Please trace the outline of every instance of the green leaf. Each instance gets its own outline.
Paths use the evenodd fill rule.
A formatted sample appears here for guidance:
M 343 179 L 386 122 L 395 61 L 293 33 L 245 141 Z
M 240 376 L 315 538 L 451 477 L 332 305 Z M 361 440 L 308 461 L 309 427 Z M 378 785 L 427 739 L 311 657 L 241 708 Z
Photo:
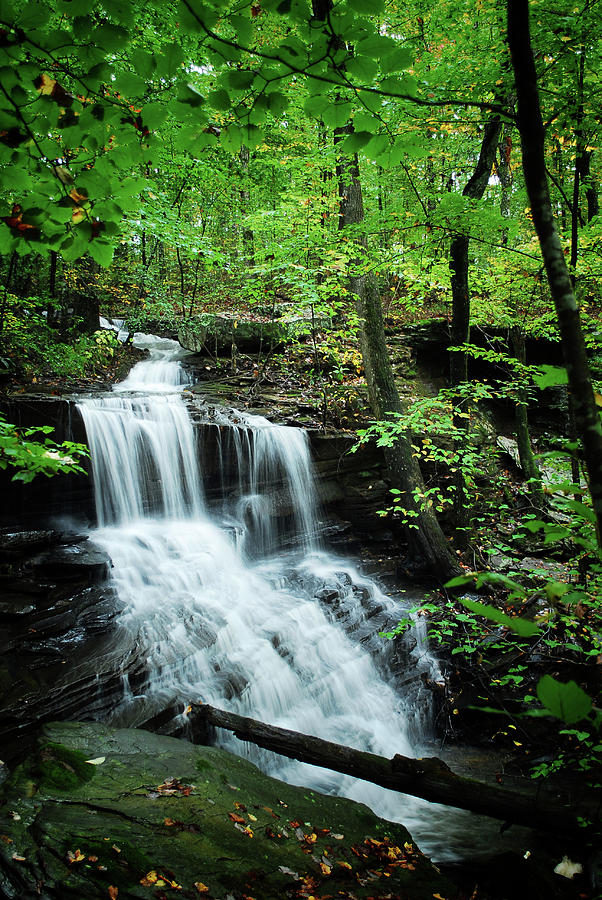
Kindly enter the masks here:
M 391 54 L 397 49 L 396 42 L 390 38 L 376 34 L 360 41 L 356 47 L 356 55 L 371 57 L 378 60 Z
M 304 105 L 304 111 L 309 116 L 317 119 L 321 119 L 324 113 L 331 105 L 331 101 L 326 95 L 322 94 L 308 98 Z
M 223 89 L 219 89 L 210 92 L 208 95 L 207 100 L 212 108 L 218 111 L 225 111 L 230 109 L 231 105 L 231 101 L 227 92 Z
M 539 366 L 541 374 L 533 377 L 534 382 L 540 389 L 544 389 L 548 387 L 567 384 L 568 382 L 568 375 L 566 369 L 567 368 L 547 365 Z
M 573 681 L 566 683 L 559 682 L 551 676 L 545 675 L 540 680 L 537 686 L 537 694 L 540 701 L 550 714 L 569 724 L 577 722 L 587 717 L 592 708 L 592 702 L 590 697 Z
M 123 50 L 125 46 L 129 43 L 129 33 L 122 27 L 109 24 L 103 24 L 94 29 L 90 37 L 91 43 L 108 51 L 114 51 Z
M 238 16 L 232 16 L 229 21 L 235 32 L 237 42 L 247 46 L 250 42 L 252 33 L 252 23 L 250 17 Z
M 143 122 L 150 130 L 154 130 L 160 126 L 165 120 L 168 114 L 168 109 L 166 105 L 158 102 L 145 104 L 142 110 L 142 118 Z
M 342 127 L 349 121 L 353 108 L 351 103 L 346 102 L 342 103 L 331 104 L 323 111 L 322 118 L 326 126 L 334 128 Z
M 244 70 L 233 70 L 228 73 L 228 83 L 231 88 L 235 90 L 240 90 L 240 91 L 248 89 L 254 81 L 256 73 L 254 71 Z
M 568 508 L 593 525 L 598 524 L 594 510 L 590 507 L 581 502 L 571 499 L 566 499 L 562 504 L 564 508 Z
M 384 0 L 347 0 L 347 4 L 350 10 L 352 10 L 357 13 L 368 16 L 373 16 L 383 12 L 385 7 Z
M 372 133 L 365 131 L 355 132 L 346 137 L 340 146 L 341 152 L 348 154 L 352 154 L 364 148 L 372 139 Z
M 537 625 L 525 619 L 510 617 L 495 607 L 465 598 L 460 598 L 460 602 L 473 613 L 480 615 L 510 629 L 522 637 L 529 637 L 541 633 Z
M 90 256 L 100 265 L 104 267 L 109 266 L 113 260 L 114 250 L 114 246 L 98 239 L 95 239 L 90 242 L 88 249 Z
M 279 118 L 287 107 L 288 103 L 287 97 L 281 92 L 275 91 L 277 92 L 270 93 L 268 97 L 268 106 L 270 111 L 275 118 Z
M 369 57 L 358 56 L 354 58 L 347 63 L 346 68 L 347 73 L 356 81 L 366 84 L 370 83 L 376 76 L 379 70 L 379 65 L 375 60 Z
M 128 100 L 143 96 L 147 87 L 147 82 L 136 74 L 130 72 L 126 72 L 119 75 L 115 82 L 118 91 Z

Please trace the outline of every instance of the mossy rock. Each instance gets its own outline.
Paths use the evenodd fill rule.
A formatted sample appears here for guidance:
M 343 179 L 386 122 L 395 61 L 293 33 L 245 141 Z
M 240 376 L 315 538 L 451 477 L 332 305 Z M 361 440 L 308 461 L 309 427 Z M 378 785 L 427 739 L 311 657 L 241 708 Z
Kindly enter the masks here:
M 60 723 L 44 727 L 36 752 L 15 770 L 4 786 L 0 819 L 0 896 L 25 898 L 91 898 L 220 898 L 224 900 L 315 897 L 432 899 L 435 895 L 451 900 L 458 894 L 418 850 L 404 827 L 382 820 L 361 804 L 288 785 L 264 775 L 252 764 L 215 747 L 204 747 L 134 729 L 113 729 L 100 724 Z
M 178 340 L 184 348 L 196 353 L 221 355 L 230 352 L 233 345 L 243 352 L 259 352 L 282 346 L 310 333 L 312 328 L 312 321 L 302 316 L 266 321 L 240 319 L 205 313 L 190 318 L 181 323 L 178 332 Z M 330 318 L 321 317 L 313 322 L 314 328 L 321 329 L 330 327 Z

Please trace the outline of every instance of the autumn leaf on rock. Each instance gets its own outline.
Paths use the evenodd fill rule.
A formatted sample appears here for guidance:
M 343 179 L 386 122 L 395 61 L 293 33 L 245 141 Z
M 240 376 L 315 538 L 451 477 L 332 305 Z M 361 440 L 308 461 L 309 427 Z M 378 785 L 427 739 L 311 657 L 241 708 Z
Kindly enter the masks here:
M 299 874 L 291 869 L 285 866 L 279 866 L 279 871 L 286 875 L 289 875 L 295 879 L 293 880 L 299 880 Z
M 236 823 L 245 824 L 245 819 L 241 816 L 235 813 L 230 812 L 228 815 L 231 820 Z

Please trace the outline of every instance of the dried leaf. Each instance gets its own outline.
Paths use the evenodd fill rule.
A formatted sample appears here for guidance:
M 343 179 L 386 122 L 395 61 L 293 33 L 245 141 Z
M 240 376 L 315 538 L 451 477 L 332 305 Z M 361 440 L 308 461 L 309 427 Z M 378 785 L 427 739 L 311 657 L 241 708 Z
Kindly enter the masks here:
M 292 876 L 295 880 L 299 880 L 299 874 L 291 869 L 285 866 L 279 866 L 279 871 L 286 875 Z
M 67 851 L 67 858 L 69 863 L 78 863 L 84 860 L 85 856 L 79 848 L 75 851 Z
M 151 886 L 157 883 L 158 877 L 156 870 L 151 870 L 141 879 L 139 883 L 144 886 Z
M 201 882 L 197 882 L 193 884 L 198 893 L 205 893 L 209 891 L 209 889 L 206 885 Z
M 320 869 L 323 875 L 328 876 L 330 875 L 332 871 L 332 867 L 331 866 L 324 863 L 325 862 L 320 862 L 319 865 L 320 865 Z
M 116 900 L 116 898 L 118 898 L 119 891 L 118 887 L 111 885 L 109 886 L 108 887 L 108 893 L 111 900 Z
M 344 835 L 343 834 L 333 833 L 331 835 L 332 839 L 339 840 L 339 841 L 344 839 Z
M 235 813 L 228 813 L 228 815 L 232 821 L 236 823 L 245 824 L 245 819 L 241 816 Z
M 99 765 L 105 762 L 106 758 L 105 756 L 87 760 L 85 762 L 92 765 Z

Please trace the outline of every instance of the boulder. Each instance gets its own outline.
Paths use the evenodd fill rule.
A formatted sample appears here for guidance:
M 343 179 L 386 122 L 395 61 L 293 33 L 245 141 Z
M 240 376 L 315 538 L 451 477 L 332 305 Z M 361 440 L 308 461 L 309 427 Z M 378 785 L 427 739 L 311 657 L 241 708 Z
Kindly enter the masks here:
M 233 346 L 244 353 L 265 351 L 285 344 L 309 333 L 312 328 L 312 319 L 300 316 L 264 321 L 241 319 L 214 314 L 206 313 L 183 320 L 178 331 L 178 340 L 184 348 L 195 353 L 218 356 L 231 352 Z M 313 322 L 313 327 L 323 329 L 331 326 L 328 318 L 321 317 Z
M 0 816 L 0 895 L 25 899 L 99 898 L 202 897 L 241 900 L 252 897 L 264 900 L 316 896 L 371 898 L 455 899 L 459 894 L 419 851 L 404 826 L 384 821 L 361 804 L 288 785 L 262 774 L 254 765 L 215 747 L 197 747 L 181 740 L 132 729 L 114 729 L 101 724 L 62 723 L 45 726 L 33 752 L 5 781 Z

